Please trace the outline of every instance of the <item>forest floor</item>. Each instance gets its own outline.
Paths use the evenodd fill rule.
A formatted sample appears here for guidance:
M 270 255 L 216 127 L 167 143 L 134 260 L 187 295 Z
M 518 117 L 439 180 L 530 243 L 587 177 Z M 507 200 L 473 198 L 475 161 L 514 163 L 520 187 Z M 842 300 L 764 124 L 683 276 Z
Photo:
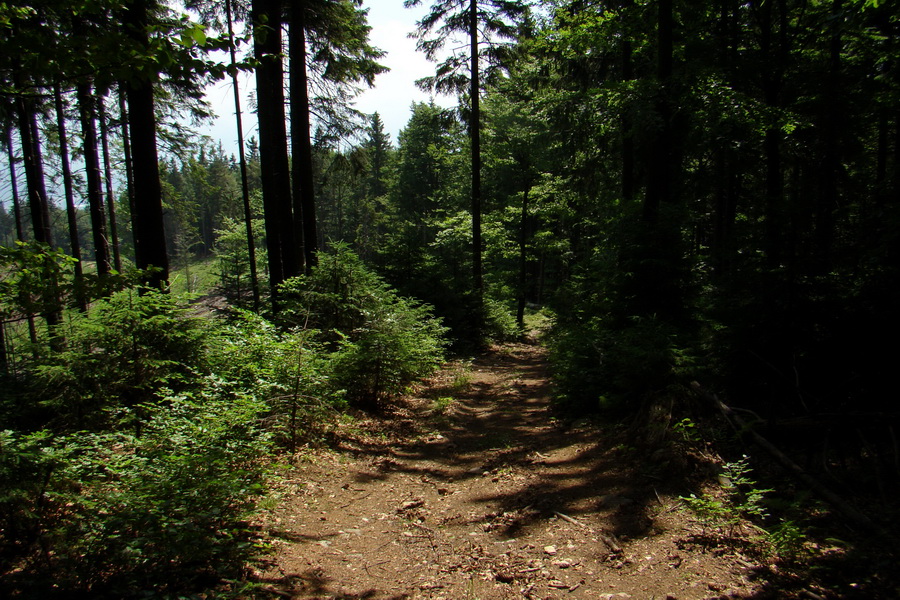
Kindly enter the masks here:
M 643 453 L 625 427 L 588 421 L 566 421 L 553 411 L 545 353 L 537 344 L 521 343 L 496 346 L 470 363 L 453 364 L 380 416 L 360 416 L 341 425 L 328 449 L 306 449 L 285 477 L 279 505 L 266 514 L 259 526 L 274 549 L 251 578 L 275 597 L 311 599 L 592 599 L 820 598 L 833 596 L 785 570 L 754 543 L 752 530 L 726 539 L 700 524 L 678 497 L 689 493 L 683 476 L 690 462 L 665 452 Z

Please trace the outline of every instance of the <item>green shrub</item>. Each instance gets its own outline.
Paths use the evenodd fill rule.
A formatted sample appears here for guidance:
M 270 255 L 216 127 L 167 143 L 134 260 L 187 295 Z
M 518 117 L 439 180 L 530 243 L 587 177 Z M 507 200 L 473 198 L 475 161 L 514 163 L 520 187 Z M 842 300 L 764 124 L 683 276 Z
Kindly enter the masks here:
M 267 430 L 273 434 L 275 442 L 292 450 L 302 443 L 320 441 L 325 430 L 336 414 L 336 410 L 344 406 L 344 394 L 332 385 L 330 355 L 318 340 L 319 331 L 311 329 L 298 329 L 283 331 L 267 320 L 251 312 L 234 309 L 226 320 L 220 321 L 212 332 L 209 347 L 209 359 L 212 371 L 236 388 L 265 400 L 267 405 L 264 421 Z
M 17 241 L 14 246 L 0 246 L 0 318 L 4 319 L 14 315 L 25 314 L 34 315 L 60 311 L 73 293 L 72 274 L 75 260 L 60 250 L 54 250 L 44 244 L 32 241 L 28 242 Z
M 297 350 L 298 340 L 290 334 L 285 334 L 271 322 L 252 312 L 232 308 L 227 319 L 221 320 L 210 332 L 208 356 L 211 370 L 226 380 L 232 381 L 243 390 L 251 391 L 260 397 L 269 397 L 283 393 L 292 385 L 288 364 Z
M 62 516 L 59 508 L 65 504 L 58 499 L 69 492 L 69 484 L 59 482 L 59 471 L 68 458 L 68 453 L 53 442 L 52 433 L 45 430 L 25 434 L 6 430 L 0 432 L 0 573 L 5 573 L 19 557 L 29 555 L 40 550 L 39 543 L 47 533 L 58 525 Z
M 636 411 L 649 396 L 662 392 L 683 379 L 692 363 L 691 355 L 679 346 L 675 329 L 654 318 L 633 318 L 618 326 L 611 324 L 612 318 L 596 317 L 582 323 L 571 321 L 556 324 L 549 337 L 550 356 L 559 390 L 566 404 L 575 409 L 591 411 L 600 409 L 618 411 Z
M 92 268 L 86 268 L 79 283 L 75 281 L 74 268 L 77 261 L 60 249 L 53 249 L 45 244 L 33 241 L 17 241 L 12 246 L 0 246 L 0 319 L 25 315 L 45 315 L 49 313 L 58 313 L 67 307 L 76 306 L 107 295 L 132 285 L 141 280 L 143 274 L 131 267 L 120 273 L 115 271 L 99 276 Z
M 205 360 L 208 320 L 198 318 L 176 297 L 160 292 L 150 291 L 140 294 L 133 290 L 126 290 L 94 303 L 87 313 L 74 313 L 66 331 L 67 345 L 65 350 L 47 357 L 44 363 L 37 366 L 32 376 L 32 392 L 53 418 L 57 428 L 94 428 L 103 425 L 118 407 L 136 408 L 156 400 L 161 389 L 180 390 L 190 387 L 197 376 L 207 371 Z
M 404 389 L 410 382 L 433 371 L 443 359 L 444 337 L 446 330 L 432 314 L 430 307 L 400 296 L 371 271 L 344 245 L 336 245 L 332 254 L 319 254 L 319 264 L 310 275 L 289 280 L 282 288 L 285 317 L 291 325 L 318 330 L 316 337 L 331 354 L 329 361 L 330 384 L 333 390 L 344 390 L 347 399 L 362 405 L 373 406 Z
M 515 317 L 504 302 L 499 301 L 491 297 L 485 297 L 484 302 L 485 324 L 484 334 L 486 338 L 499 342 L 516 338 L 520 333 Z
M 46 434 L 16 437 L 5 432 L 0 462 L 3 475 L 17 473 L 18 479 L 2 478 L 2 519 L 24 518 L 31 536 L 3 540 L 5 555 L 25 565 L 7 585 L 28 595 L 52 590 L 89 593 L 94 597 L 131 597 L 152 591 L 177 590 L 206 585 L 223 576 L 235 576 L 254 548 L 245 517 L 263 490 L 268 439 L 257 424 L 264 404 L 250 397 L 223 390 L 218 382 L 209 377 L 197 393 L 167 397 L 164 404 L 147 408 L 141 436 L 123 432 L 81 433 L 54 438 Z M 27 562 L 38 550 L 22 545 L 29 541 L 43 549 L 44 561 Z M 52 581 L 43 576 L 46 569 L 53 570 Z
M 245 221 L 226 217 L 223 221 L 223 228 L 216 231 L 215 255 L 217 260 L 216 273 L 222 291 L 234 305 L 245 306 L 250 304 L 248 297 L 252 288 L 250 256 L 247 241 Z M 254 219 L 251 225 L 255 235 L 255 253 L 257 273 L 263 273 L 265 264 L 265 252 L 262 234 L 264 230 L 264 223 L 262 219 Z
M 749 458 L 745 456 L 737 461 L 723 464 L 722 482 L 725 482 L 723 495 L 718 498 L 705 493 L 699 497 L 694 494 L 680 498 L 698 517 L 702 522 L 717 526 L 724 526 L 727 530 L 728 535 L 733 535 L 735 530 L 746 519 L 760 521 L 768 515 L 763 502 L 765 495 L 774 490 L 759 488 L 756 481 L 750 476 L 752 470 L 749 464 Z
M 368 314 L 366 323 L 352 332 L 353 336 L 341 341 L 339 350 L 333 356 L 332 364 L 334 383 L 346 391 L 350 399 L 368 405 L 373 405 L 401 392 L 408 383 L 434 371 L 443 360 L 443 335 L 445 330 L 431 314 L 430 309 L 411 300 L 395 296 L 386 298 L 382 304 Z
M 789 520 L 782 520 L 768 531 L 766 538 L 774 554 L 782 558 L 789 559 L 796 559 L 801 556 L 807 551 L 806 546 L 807 536 L 803 529 L 796 522 Z

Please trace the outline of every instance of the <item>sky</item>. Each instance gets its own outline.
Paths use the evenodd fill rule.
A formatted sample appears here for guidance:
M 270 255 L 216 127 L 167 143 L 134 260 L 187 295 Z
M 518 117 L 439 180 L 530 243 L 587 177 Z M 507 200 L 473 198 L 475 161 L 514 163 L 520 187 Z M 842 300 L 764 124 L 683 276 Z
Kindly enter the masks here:
M 391 70 L 376 77 L 374 88 L 365 90 L 356 100 L 355 107 L 366 114 L 379 113 L 392 142 L 396 144 L 398 132 L 406 126 L 410 116 L 410 107 L 413 102 L 428 102 L 432 97 L 415 87 L 415 80 L 433 74 L 436 66 L 415 50 L 416 41 L 408 37 L 408 33 L 414 30 L 416 22 L 428 11 L 432 1 L 425 0 L 421 6 L 410 9 L 403 8 L 403 0 L 365 0 L 364 7 L 369 10 L 368 20 L 371 27 L 370 40 L 372 45 L 387 53 L 380 61 Z M 233 121 L 234 105 L 230 78 L 211 88 L 206 95 L 218 117 L 213 125 L 200 128 L 203 133 L 222 143 L 227 154 L 237 153 L 236 130 Z M 252 75 L 244 75 L 240 83 L 245 139 L 255 136 L 257 127 L 255 115 L 249 111 L 248 92 L 253 88 Z M 438 96 L 433 99 L 439 105 L 448 107 L 456 105 L 455 97 Z

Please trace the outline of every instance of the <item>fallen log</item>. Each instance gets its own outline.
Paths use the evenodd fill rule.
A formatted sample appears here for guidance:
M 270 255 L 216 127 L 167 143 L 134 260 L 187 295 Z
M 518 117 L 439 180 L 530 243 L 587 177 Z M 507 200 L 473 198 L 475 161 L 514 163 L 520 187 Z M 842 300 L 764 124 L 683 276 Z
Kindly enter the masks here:
M 852 524 L 865 531 L 879 535 L 883 534 L 883 530 L 867 516 L 848 503 L 804 470 L 796 463 L 760 434 L 738 414 L 736 410 L 723 403 L 716 395 L 705 390 L 696 382 L 692 382 L 691 386 L 700 397 L 709 402 L 721 412 L 728 422 L 732 424 L 739 432 L 747 434 L 758 445 L 765 450 L 789 472 L 840 513 Z

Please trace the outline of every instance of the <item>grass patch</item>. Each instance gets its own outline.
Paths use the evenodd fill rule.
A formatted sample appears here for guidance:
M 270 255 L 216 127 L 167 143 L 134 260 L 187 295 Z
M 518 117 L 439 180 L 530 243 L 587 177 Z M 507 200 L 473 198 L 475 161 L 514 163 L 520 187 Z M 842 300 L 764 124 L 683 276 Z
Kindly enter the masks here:
M 171 292 L 177 294 L 195 294 L 204 295 L 213 292 L 220 282 L 218 260 L 215 256 L 201 258 L 194 257 L 186 258 L 177 258 L 172 261 L 170 273 L 170 280 Z
M 524 328 L 524 332 L 532 332 L 541 335 L 549 330 L 552 325 L 553 319 L 552 315 L 544 308 L 535 309 L 531 308 L 526 308 L 523 320 Z
M 452 405 L 455 401 L 452 396 L 441 396 L 434 400 L 432 404 L 431 409 L 432 413 L 438 415 L 444 415 Z
M 468 390 L 473 378 L 471 370 L 471 361 L 466 361 L 461 363 L 452 371 L 448 388 L 451 392 L 459 394 Z

